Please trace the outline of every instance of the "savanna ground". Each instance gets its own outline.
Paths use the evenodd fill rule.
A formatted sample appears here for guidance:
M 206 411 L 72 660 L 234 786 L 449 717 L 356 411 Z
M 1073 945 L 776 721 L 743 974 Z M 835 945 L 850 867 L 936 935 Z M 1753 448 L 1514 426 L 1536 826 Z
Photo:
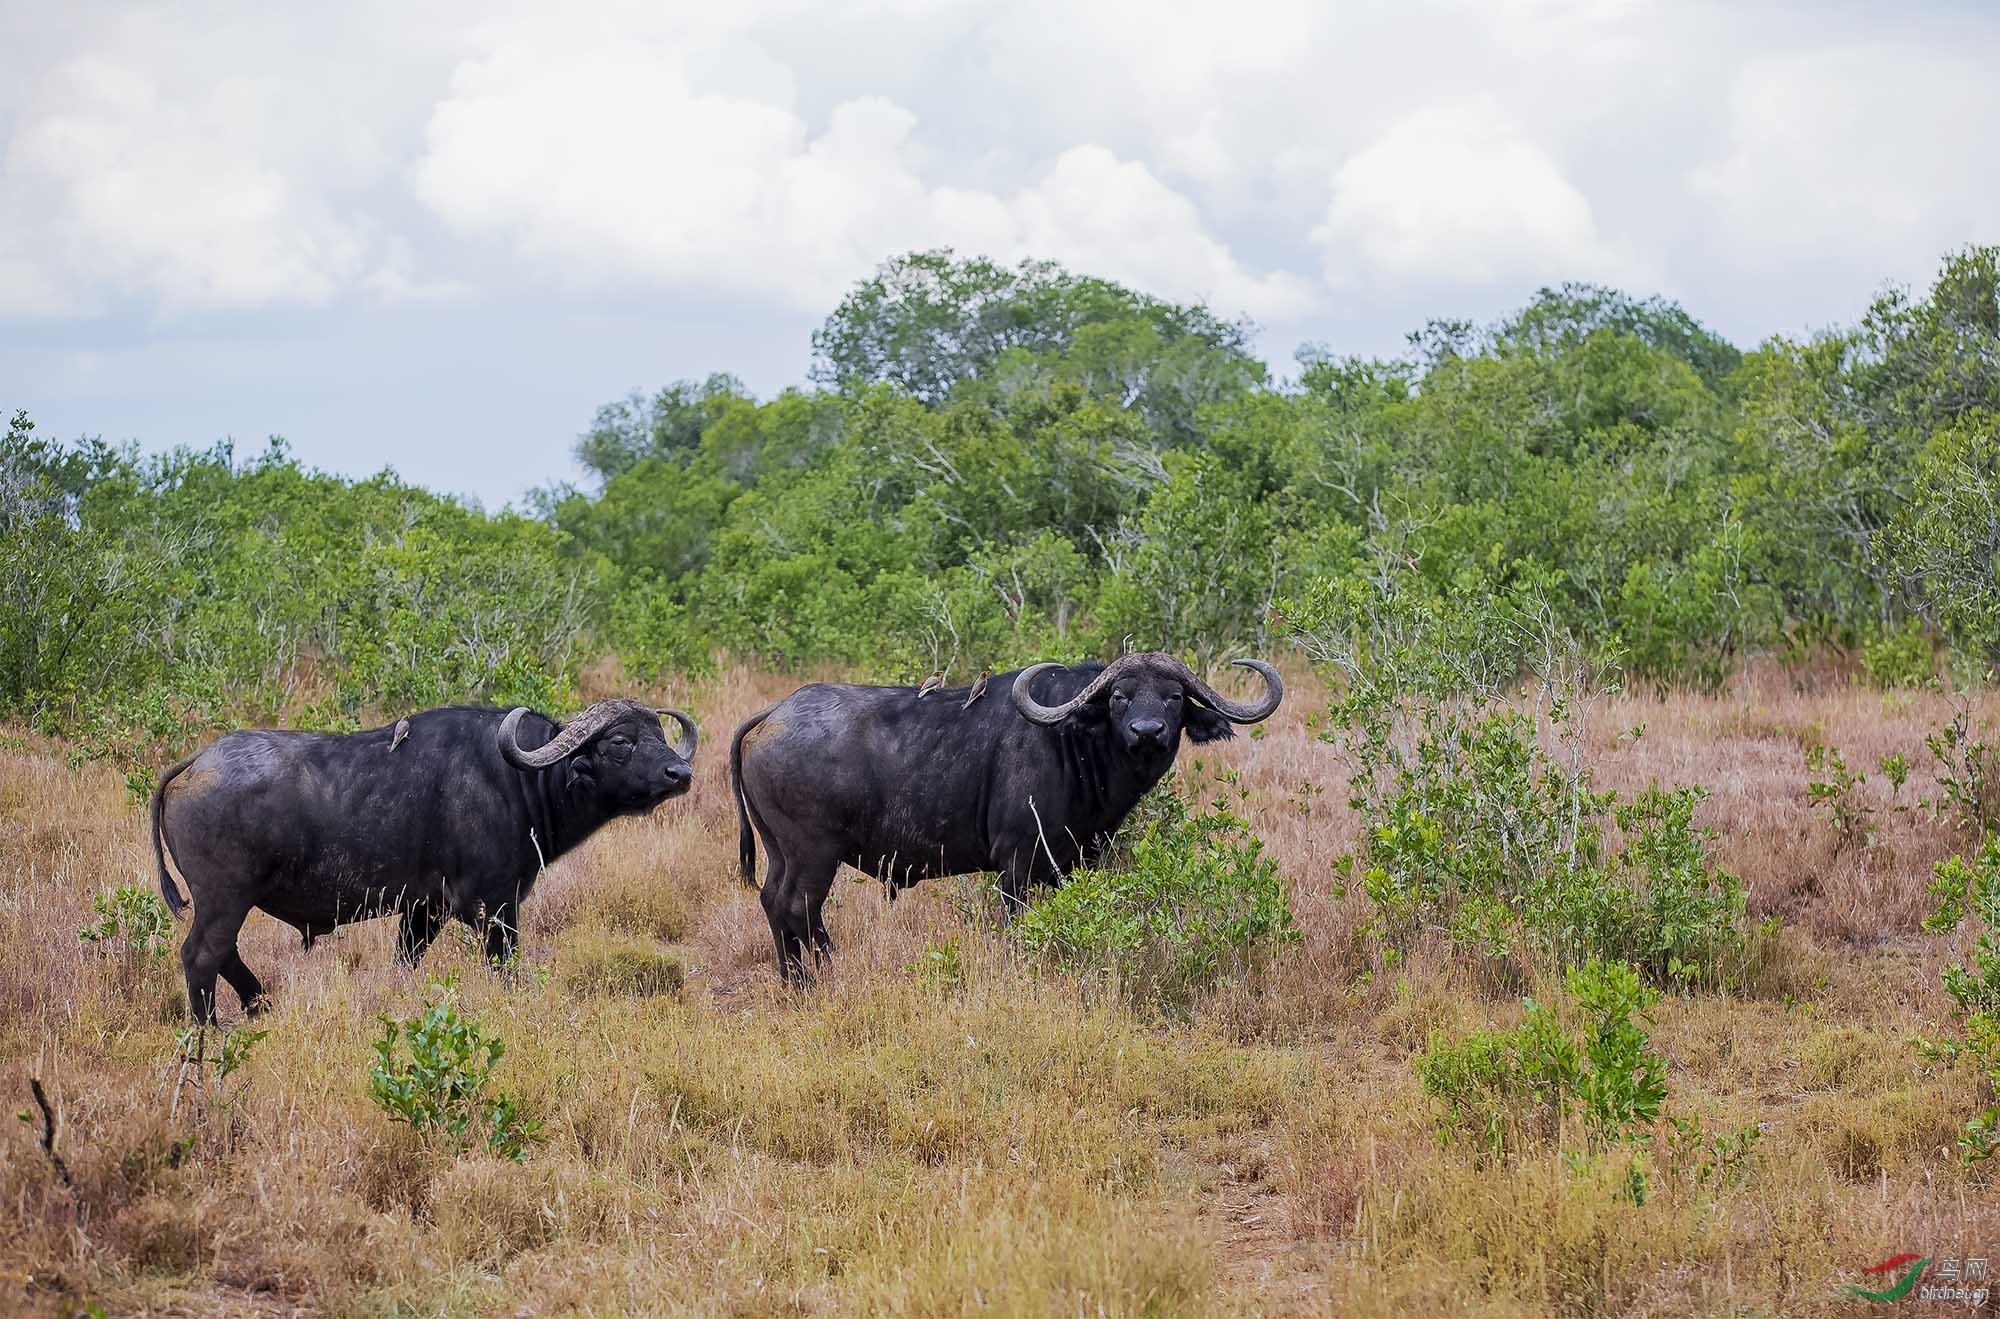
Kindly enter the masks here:
M 792 688 L 793 677 L 736 669 L 697 691 L 693 705 L 709 731 L 692 796 L 607 831 L 550 870 L 526 908 L 524 971 L 493 977 L 468 938 L 444 938 L 416 976 L 391 968 L 392 921 L 349 928 L 306 953 L 290 928 L 253 914 L 242 950 L 275 994 L 264 1037 L 220 1095 L 184 1075 L 174 1037 L 185 1013 L 177 959 L 106 958 L 77 940 L 92 894 L 119 882 L 154 883 L 144 818 L 117 776 L 22 735 L 0 743 L 0 1087 L 32 1120 L 8 1124 L 0 1180 L 0 1310 L 39 1313 L 621 1314 L 625 1313 L 1490 1314 L 1806 1314 L 1843 1312 L 1858 1267 L 1904 1251 L 1964 1259 L 2000 1250 L 2000 1204 L 1992 1174 L 1959 1163 L 1953 1137 L 1974 1107 L 1973 1081 L 1921 1060 L 1909 1041 L 1949 1024 L 1939 976 L 1951 946 L 1920 931 L 1932 865 L 1961 841 L 1913 805 L 1930 785 L 1924 735 L 1947 717 L 1941 696 L 1884 692 L 1775 668 L 1746 672 L 1721 696 L 1615 695 L 1594 713 L 1590 740 L 1602 783 L 1702 782 L 1724 864 L 1746 880 L 1752 917 L 1782 916 L 1785 933 L 1745 989 L 1662 998 L 1652 1040 L 1671 1063 L 1669 1108 L 1718 1129 L 1763 1128 L 1740 1177 L 1704 1186 L 1668 1167 L 1643 1205 L 1552 1151 L 1486 1167 L 1441 1142 L 1410 1061 L 1432 1033 L 1519 1021 L 1522 993 L 1554 993 L 1432 951 L 1384 971 L 1334 865 L 1355 839 L 1342 762 L 1309 725 L 1325 694 L 1297 671 L 1286 706 L 1258 735 L 1181 756 L 1182 784 L 1206 796 L 1220 768 L 1240 770 L 1250 819 L 1282 866 L 1303 938 L 1263 971 L 1173 1021 L 1028 961 L 990 920 L 972 884 L 930 881 L 888 906 L 875 883 L 841 881 L 828 917 L 839 956 L 807 995 L 782 990 L 756 895 L 740 883 L 723 737 L 740 718 Z M 507 1042 L 496 1078 L 542 1125 L 525 1163 L 423 1147 L 370 1103 L 365 1084 L 379 1015 L 408 1016 L 455 970 L 458 1000 Z M 1894 751 L 1917 767 L 1899 793 L 1870 772 L 1873 841 L 1844 847 L 1808 802 L 1802 746 L 1817 737 L 1866 770 Z M 53 1100 L 67 1188 L 39 1143 L 30 1076 Z M 680 959 L 685 984 L 630 973 L 654 952 Z

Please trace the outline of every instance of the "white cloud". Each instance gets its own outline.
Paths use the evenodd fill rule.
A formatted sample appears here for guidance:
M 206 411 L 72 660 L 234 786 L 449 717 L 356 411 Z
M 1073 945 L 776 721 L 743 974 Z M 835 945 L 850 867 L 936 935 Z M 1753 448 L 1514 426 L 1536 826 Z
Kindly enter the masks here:
M 1439 287 L 1531 282 L 1572 277 L 1625 280 L 1641 270 L 1628 248 L 1601 235 L 1589 199 L 1566 177 L 1556 162 L 1491 103 L 1474 102 L 1422 111 L 1400 121 L 1337 168 L 1323 222 L 1312 231 L 1328 282 L 1338 287 L 1377 280 Z
M 1668 5 L 1661 0 L 1415 0 L 1399 6 L 1260 0 L 1228 10 L 1190 0 L 1030 0 L 1004 6 L 900 0 L 826 7 L 797 0 L 583 0 L 559 10 L 518 0 L 455 0 L 417 10 L 370 0 L 306 15 L 194 0 L 169 12 L 133 3 L 71 8 L 49 23 L 0 23 L 17 73 L 0 82 L 0 321 L 152 312 L 156 324 L 275 308 L 368 308 L 446 293 L 491 307 L 587 310 L 635 294 L 770 319 L 818 314 L 886 255 L 941 244 L 1009 260 L 1034 255 L 1276 324 L 1276 338 L 1354 334 L 1371 346 L 1392 343 L 1416 308 L 1484 314 L 1547 279 L 1596 278 L 1758 316 L 1750 332 L 1789 327 L 1830 288 L 1850 308 L 1884 275 L 1921 276 L 1946 246 L 1999 237 L 2000 172 L 1985 166 L 1999 112 L 2000 21 L 1976 8 L 1887 17 L 1865 7 Z
M 66 63 L 43 78 L 0 166 L 0 313 L 51 315 L 94 310 L 108 294 L 141 297 L 168 311 L 245 309 L 275 303 L 322 304 L 361 280 L 392 285 L 401 278 L 389 258 L 395 245 L 377 238 L 368 226 L 337 214 L 314 179 L 301 179 L 286 158 L 259 138 L 284 105 L 283 85 L 274 77 L 223 78 L 194 99 L 168 95 L 149 72 L 110 60 L 87 58 Z
M 839 102 L 816 137 L 788 102 L 697 90 L 694 77 L 706 54 L 699 44 L 665 41 L 567 53 L 516 45 L 458 70 L 450 95 L 433 112 L 414 177 L 417 196 L 460 232 L 496 239 L 538 265 L 544 279 L 590 287 L 623 287 L 634 281 L 822 309 L 890 253 L 941 244 L 1006 259 L 1043 255 L 1173 296 L 1210 298 L 1224 313 L 1295 314 L 1311 301 L 1307 282 L 1289 274 L 1252 274 L 1208 228 L 1195 204 L 1138 163 L 1087 143 L 1061 152 L 1027 185 L 1008 192 L 928 182 L 911 110 L 874 95 Z
M 2000 42 L 1967 48 L 1886 44 L 1828 49 L 1754 59 L 1744 65 L 1732 86 L 1726 151 L 1692 170 L 1686 182 L 1718 236 L 1716 258 L 1766 270 L 1870 272 L 1866 280 L 1923 278 L 1943 251 L 1971 241 L 2000 241 L 2000 162 L 1995 155 L 2000 128 Z
M 1194 203 L 1158 180 L 1144 164 L 1120 160 L 1103 147 L 1081 146 L 1065 152 L 1043 178 L 1010 200 L 1006 208 L 1014 227 L 1012 253 L 1050 256 L 1076 269 L 1117 279 L 1139 288 L 1178 298 L 1204 300 L 1224 316 L 1246 311 L 1257 317 L 1291 317 L 1309 310 L 1317 296 L 1309 281 L 1285 271 L 1254 275 L 1206 227 Z

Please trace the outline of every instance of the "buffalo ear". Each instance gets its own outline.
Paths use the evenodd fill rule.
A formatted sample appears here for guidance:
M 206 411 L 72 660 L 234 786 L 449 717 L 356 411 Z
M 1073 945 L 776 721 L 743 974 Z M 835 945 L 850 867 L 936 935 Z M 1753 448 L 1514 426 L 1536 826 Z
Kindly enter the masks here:
M 568 785 L 572 790 L 587 789 L 595 786 L 594 765 L 588 756 L 579 755 L 572 758 L 568 764 Z
M 1108 722 L 1109 716 L 1105 703 L 1099 701 L 1085 702 L 1069 715 L 1067 722 L 1074 726 L 1082 728 L 1095 728 L 1103 726 Z
M 1229 720 L 1207 707 L 1188 702 L 1184 719 L 1184 731 L 1193 744 L 1202 744 L 1218 740 L 1233 738 L 1235 729 Z

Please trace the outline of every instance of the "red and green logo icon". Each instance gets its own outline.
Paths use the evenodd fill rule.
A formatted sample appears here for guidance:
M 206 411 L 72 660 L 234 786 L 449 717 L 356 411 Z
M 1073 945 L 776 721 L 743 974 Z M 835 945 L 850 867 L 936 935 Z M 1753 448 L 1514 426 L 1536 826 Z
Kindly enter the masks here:
M 1856 1297 L 1877 1302 L 1892 1302 L 1902 1299 L 1912 1290 L 1926 1265 L 1930 1263 L 1930 1257 L 1921 1257 L 1913 1252 L 1896 1255 L 1878 1264 L 1864 1268 L 1863 1273 L 1871 1275 L 1882 1275 L 1883 1282 L 1898 1269 L 1904 1270 L 1893 1284 L 1882 1290 L 1870 1290 L 1858 1285 L 1848 1284 L 1848 1291 Z

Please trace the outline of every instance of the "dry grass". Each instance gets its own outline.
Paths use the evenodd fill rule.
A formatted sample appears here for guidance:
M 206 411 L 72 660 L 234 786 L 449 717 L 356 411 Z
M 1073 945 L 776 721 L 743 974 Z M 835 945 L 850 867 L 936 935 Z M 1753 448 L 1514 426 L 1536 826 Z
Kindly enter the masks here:
M 349 928 L 306 953 L 285 927 L 253 915 L 242 946 L 277 1002 L 233 1101 L 176 1085 L 177 966 L 103 959 L 76 942 L 93 891 L 150 877 L 142 815 L 107 772 L 67 769 L 57 748 L 0 750 L 0 1080 L 21 1109 L 35 1074 L 61 1106 L 58 1144 L 75 1186 L 60 1185 L 29 1124 L 9 1124 L 0 1187 L 14 1229 L 0 1240 L 0 1310 L 60 1314 L 71 1297 L 120 1313 L 1043 1314 L 1834 1313 L 1855 1266 L 1907 1249 L 1963 1258 L 2000 1247 L 1993 1178 L 1961 1168 L 1949 1146 L 1975 1095 L 1966 1080 L 1921 1064 L 1907 1040 L 1943 1026 L 1942 945 L 1919 931 L 1927 872 L 1954 840 L 1920 811 L 1896 811 L 1874 764 L 1893 750 L 1917 764 L 1904 804 L 1929 783 L 1922 734 L 1945 717 L 1941 702 L 1755 671 L 1719 698 L 1618 696 L 1601 709 L 1593 738 L 1606 784 L 1698 780 L 1715 790 L 1705 810 L 1757 911 L 1787 925 L 1756 991 L 1664 1001 L 1654 1038 L 1673 1065 L 1671 1106 L 1718 1129 L 1762 1122 L 1759 1152 L 1742 1181 L 1717 1189 L 1670 1177 L 1643 1207 L 1550 1156 L 1484 1169 L 1437 1143 L 1407 1057 L 1431 1032 L 1517 1019 L 1519 987 L 1433 955 L 1374 979 L 1354 900 L 1335 900 L 1332 864 L 1354 839 L 1341 762 L 1304 722 L 1322 703 L 1307 679 L 1268 730 L 1182 764 L 1197 787 L 1230 766 L 1250 789 L 1248 812 L 1290 880 L 1304 941 L 1254 982 L 1230 987 L 1185 1023 L 1154 1021 L 1025 966 L 953 883 L 926 883 L 889 906 L 874 883 L 840 883 L 829 921 L 841 955 L 807 997 L 780 990 L 762 911 L 736 877 L 734 822 L 719 735 L 792 682 L 737 669 L 695 695 L 711 737 L 692 797 L 616 827 L 552 870 L 527 906 L 526 976 L 489 977 L 467 940 L 442 939 L 423 971 L 460 970 L 462 999 L 510 1045 L 499 1075 L 545 1132 L 525 1164 L 425 1150 L 371 1107 L 364 1090 L 375 1018 L 419 1004 L 426 982 L 391 969 L 389 923 Z M 1806 805 L 1802 739 L 1821 738 L 1869 773 L 1875 840 L 1843 851 Z M 910 970 L 931 942 L 957 938 L 964 977 L 952 985 Z

